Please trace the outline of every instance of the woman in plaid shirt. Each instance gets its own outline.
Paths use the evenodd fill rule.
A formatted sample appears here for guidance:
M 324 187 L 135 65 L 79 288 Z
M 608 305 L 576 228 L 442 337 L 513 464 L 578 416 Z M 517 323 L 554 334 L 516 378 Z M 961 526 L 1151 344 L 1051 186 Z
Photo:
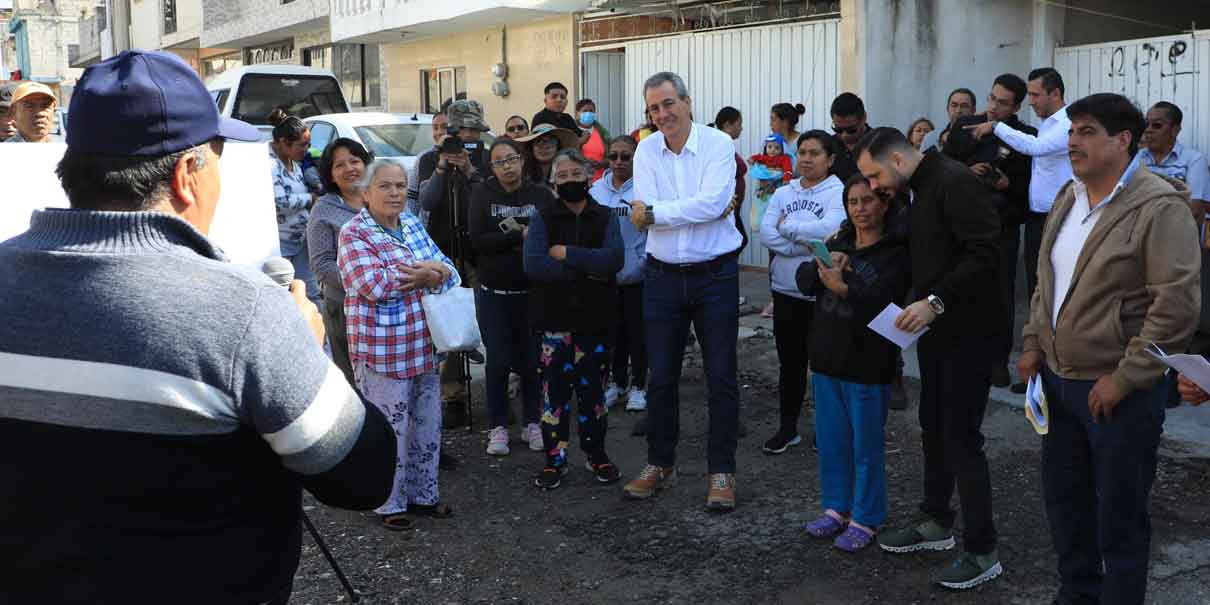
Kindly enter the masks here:
M 367 205 L 341 229 L 337 258 L 346 295 L 344 304 L 350 357 L 360 393 L 384 412 L 396 431 L 398 446 L 394 485 L 390 499 L 376 510 L 388 529 L 407 529 L 412 525 L 403 512 L 443 517 L 453 514 L 449 506 L 439 502 L 438 485 L 441 427 L 440 382 L 437 370 L 439 360 L 430 337 L 421 302 L 423 294 L 443 292 L 461 283 L 452 261 L 442 253 L 414 214 L 405 210 L 408 174 L 402 164 L 393 159 L 379 159 L 370 164 L 362 183 Z

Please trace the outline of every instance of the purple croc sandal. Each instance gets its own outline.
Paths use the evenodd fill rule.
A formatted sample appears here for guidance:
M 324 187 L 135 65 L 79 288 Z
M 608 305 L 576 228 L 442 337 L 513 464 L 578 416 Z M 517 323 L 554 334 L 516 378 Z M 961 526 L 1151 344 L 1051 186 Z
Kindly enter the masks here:
M 834 540 L 834 546 L 843 551 L 850 553 L 856 553 L 867 547 L 874 540 L 874 535 L 867 530 L 851 524 Z
M 830 538 L 844 531 L 847 527 L 847 523 L 829 514 L 826 513 L 805 525 L 805 529 L 807 533 L 816 538 Z

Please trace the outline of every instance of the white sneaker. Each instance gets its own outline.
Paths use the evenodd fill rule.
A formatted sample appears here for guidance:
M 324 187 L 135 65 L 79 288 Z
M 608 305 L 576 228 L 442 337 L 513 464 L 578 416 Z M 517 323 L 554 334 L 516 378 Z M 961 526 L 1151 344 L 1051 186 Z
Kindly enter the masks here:
M 646 393 L 644 389 L 640 389 L 636 387 L 631 389 L 625 410 L 628 412 L 641 412 L 647 409 Z
M 617 404 L 618 400 L 625 394 L 625 390 L 621 388 L 614 382 L 610 381 L 605 392 L 604 401 L 607 408 L 611 407 Z
M 530 451 L 544 451 L 542 432 L 538 423 L 529 423 L 522 431 L 523 439 L 528 442 Z
M 507 429 L 503 426 L 499 426 L 492 429 L 489 433 L 489 443 L 486 450 L 487 454 L 500 456 L 509 454 L 509 437 Z

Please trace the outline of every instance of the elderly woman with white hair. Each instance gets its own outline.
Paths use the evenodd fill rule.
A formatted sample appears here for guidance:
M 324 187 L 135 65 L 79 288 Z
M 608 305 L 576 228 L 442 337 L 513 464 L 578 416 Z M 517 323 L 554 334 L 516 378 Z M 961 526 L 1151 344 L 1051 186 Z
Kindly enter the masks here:
M 441 442 L 441 406 L 438 356 L 430 337 L 420 298 L 427 293 L 440 293 L 461 283 L 452 261 L 443 254 L 415 215 L 406 209 L 407 171 L 397 159 L 374 160 L 367 168 L 362 183 L 366 203 L 364 208 L 340 230 L 337 261 L 346 294 L 344 305 L 350 357 L 358 387 L 363 396 L 380 408 L 391 422 L 397 437 L 397 464 L 391 498 L 375 511 L 389 530 L 409 529 L 413 523 L 403 513 L 448 517 L 453 509 L 438 500 L 438 470 Z
M 611 210 L 594 201 L 588 193 L 594 166 L 576 150 L 564 150 L 552 160 L 551 179 L 559 200 L 545 205 L 531 217 L 523 249 L 523 266 L 530 281 L 529 316 L 531 327 L 541 335 L 539 369 L 545 393 L 541 426 L 546 463 L 534 483 L 545 490 L 557 488 L 568 469 L 566 449 L 570 440 L 571 400 L 574 391 L 579 407 L 576 417 L 581 445 L 588 458 L 587 467 L 599 483 L 616 482 L 621 475 L 605 453 L 606 415 L 603 386 L 609 338 L 617 316 L 617 273 L 623 266 L 624 244 Z

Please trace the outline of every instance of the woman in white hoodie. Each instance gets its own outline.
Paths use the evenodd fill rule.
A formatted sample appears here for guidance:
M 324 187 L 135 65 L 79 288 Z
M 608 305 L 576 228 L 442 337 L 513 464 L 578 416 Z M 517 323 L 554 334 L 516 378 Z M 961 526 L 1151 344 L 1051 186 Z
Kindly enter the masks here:
M 760 232 L 763 244 L 775 255 L 770 267 L 774 310 L 774 330 L 779 363 L 780 424 L 779 431 L 764 444 L 763 449 L 768 454 L 780 454 L 801 442 L 797 424 L 806 390 L 808 359 L 808 332 L 812 321 L 814 300 L 801 294 L 795 282 L 798 266 L 813 259 L 810 241 L 823 241 L 836 232 L 846 216 L 843 197 L 844 184 L 830 173 L 837 147 L 837 141 L 823 130 L 810 130 L 797 138 L 795 171 L 800 177 L 775 190 L 762 221 Z

